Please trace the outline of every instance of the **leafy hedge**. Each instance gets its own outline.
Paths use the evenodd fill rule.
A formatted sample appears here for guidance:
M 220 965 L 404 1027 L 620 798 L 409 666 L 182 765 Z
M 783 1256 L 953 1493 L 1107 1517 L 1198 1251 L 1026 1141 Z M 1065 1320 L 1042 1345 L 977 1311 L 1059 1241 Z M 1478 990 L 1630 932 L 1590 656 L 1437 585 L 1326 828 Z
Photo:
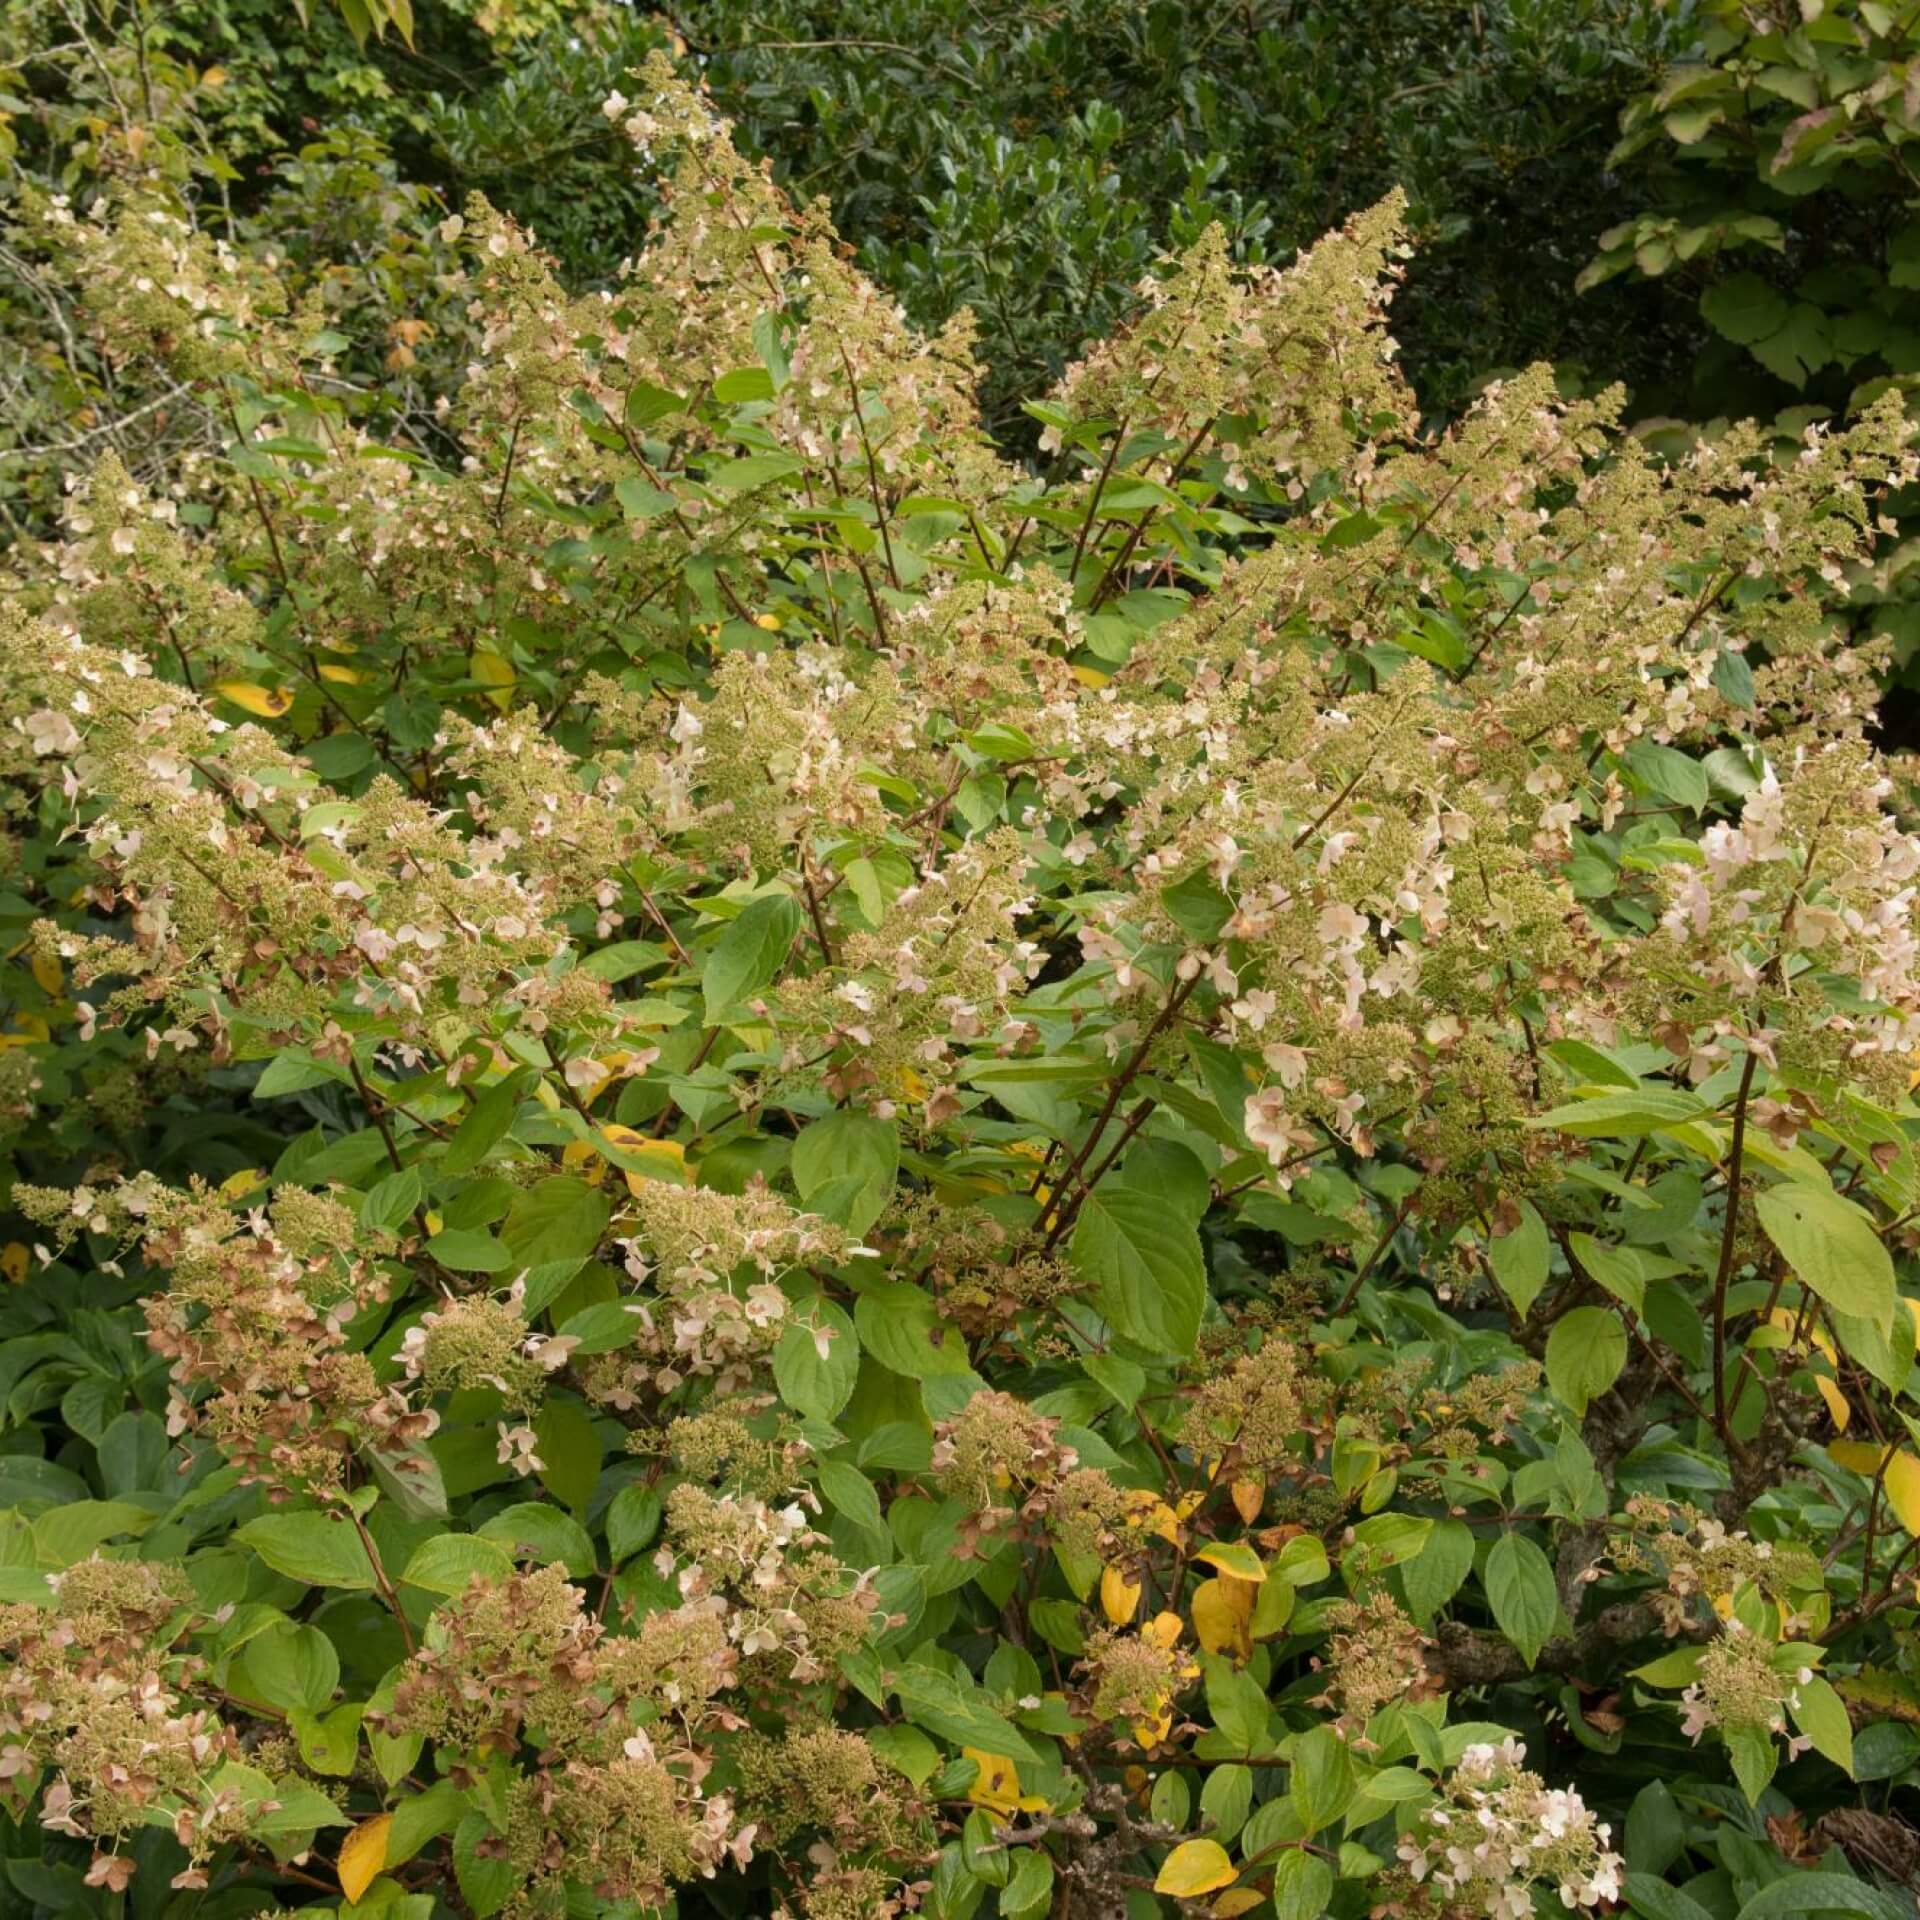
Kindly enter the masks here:
M 211 231 L 285 257 L 351 345 L 337 368 L 373 406 L 417 416 L 457 384 L 469 349 L 441 292 L 432 228 L 476 189 L 535 233 L 571 290 L 614 285 L 656 205 L 648 171 L 624 168 L 601 101 L 653 49 L 674 46 L 797 197 L 824 196 L 864 265 L 929 332 L 969 305 L 980 331 L 985 419 L 995 435 L 1030 452 L 1035 430 L 1020 407 L 1130 313 L 1134 287 L 1164 245 L 1188 246 L 1217 219 L 1241 258 L 1281 262 L 1349 211 L 1401 186 L 1421 249 L 1399 320 L 1429 410 L 1456 414 L 1488 373 L 1548 357 L 1656 394 L 1684 376 L 1700 329 L 1689 299 L 1623 280 L 1579 302 L 1566 295 L 1606 218 L 1588 205 L 1620 112 L 1683 36 L 1654 0 L 1482 0 L 1463 36 L 1457 7 L 1426 0 L 1334 9 L 1297 0 L 1246 8 L 1088 0 L 983 9 L 959 0 L 726 0 L 663 12 L 589 0 L 433 0 L 401 31 L 354 41 L 366 13 L 321 0 L 297 23 L 282 0 L 127 0 L 79 41 L 64 18 L 69 0 L 18 0 L 0 16 L 0 205 L 11 213 L 54 191 L 84 207 L 125 164 L 125 129 L 138 131 L 140 167 L 163 166 Z M 182 429 L 178 409 L 101 363 L 26 233 L 0 247 L 0 537 L 46 530 L 59 466 L 116 450 L 135 473 Z
M 690 1915 L 1486 1914 L 1628 1909 L 1653 1920 L 1912 1914 L 1920 1430 L 1913 1425 L 1917 840 L 1864 733 L 1877 661 L 1823 614 L 1913 463 L 1893 397 L 1842 432 L 1731 430 L 1668 461 L 1541 367 L 1496 386 L 1445 436 L 1423 435 L 1386 326 L 1405 254 L 1397 199 L 1357 216 L 1286 270 L 1236 268 L 1212 229 L 1140 289 L 1138 316 L 1030 406 L 1050 471 L 1009 464 L 981 428 L 966 322 L 919 335 L 661 59 L 605 112 L 664 175 L 664 218 L 617 291 L 572 297 L 518 227 L 477 198 L 432 241 L 471 361 L 429 436 L 382 437 L 299 264 L 232 247 L 136 171 L 95 209 L 39 205 L 36 242 L 106 364 L 215 422 L 155 488 L 100 460 L 0 599 L 12 929 L 0 1089 L 18 1227 L 0 1319 L 0 1773 L 10 1894 L 37 1914 Z

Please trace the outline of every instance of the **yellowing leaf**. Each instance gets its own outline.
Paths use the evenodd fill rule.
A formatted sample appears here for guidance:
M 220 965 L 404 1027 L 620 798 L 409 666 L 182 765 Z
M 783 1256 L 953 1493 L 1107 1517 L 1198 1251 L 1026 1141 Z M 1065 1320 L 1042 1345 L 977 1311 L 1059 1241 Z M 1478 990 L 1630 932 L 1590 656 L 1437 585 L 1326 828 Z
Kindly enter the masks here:
M 228 1200 L 238 1200 L 263 1183 L 267 1176 L 258 1169 L 248 1168 L 232 1174 L 220 1184 L 218 1191 L 221 1197 Z
M 1261 1890 L 1253 1888 L 1232 1888 L 1222 1893 L 1209 1910 L 1219 1920 L 1234 1920 L 1234 1917 L 1249 1913 L 1262 1904 L 1266 1897 Z
M 1175 1848 L 1162 1865 L 1154 1883 L 1154 1891 L 1178 1898 L 1194 1898 L 1230 1885 L 1237 1876 L 1226 1850 L 1212 1839 L 1187 1841 Z
M 1197 1550 L 1193 1557 L 1241 1580 L 1257 1584 L 1265 1580 L 1267 1571 L 1256 1553 L 1243 1542 L 1213 1542 Z
M 753 625 L 765 631 L 779 631 L 781 622 L 777 615 L 770 613 L 762 613 L 754 617 Z
M 1162 1611 L 1154 1616 L 1152 1620 L 1144 1624 L 1141 1630 L 1141 1636 L 1164 1648 L 1170 1648 L 1177 1643 L 1184 1631 L 1185 1624 L 1177 1613 Z
M 1119 1567 L 1109 1566 L 1103 1570 L 1100 1586 L 1101 1606 L 1106 1617 L 1112 1624 L 1123 1625 L 1132 1620 L 1140 1602 L 1142 1590 L 1140 1583 L 1130 1579 Z
M 365 677 L 361 672 L 351 668 L 330 664 L 322 664 L 316 669 L 320 678 L 331 683 L 353 685 L 360 684 Z
M 471 676 L 489 691 L 485 697 L 499 709 L 504 712 L 510 707 L 516 675 L 512 664 L 497 653 L 479 649 L 471 658 Z
M 1111 676 L 1094 668 L 1083 665 L 1076 665 L 1071 668 L 1073 676 L 1080 684 L 1094 690 L 1105 687 L 1110 681 Z
M 1175 1546 L 1180 1545 L 1181 1535 L 1179 1516 L 1162 1500 L 1148 1489 L 1133 1489 L 1127 1494 L 1128 1526 L 1149 1532 Z
M 1245 1525 L 1251 1526 L 1258 1520 L 1263 1509 L 1265 1497 L 1264 1476 L 1246 1476 L 1236 1480 L 1231 1487 L 1232 1504 Z
M 1209 1654 L 1228 1654 L 1243 1662 L 1251 1657 L 1252 1645 L 1250 1629 L 1253 1597 L 1257 1591 L 1252 1583 L 1217 1577 L 1201 1583 L 1192 1594 L 1190 1608 L 1195 1634 L 1200 1646 Z
M 213 690 L 233 705 L 262 718 L 277 718 L 289 711 L 293 703 L 293 695 L 283 689 L 268 689 L 252 683 L 233 681 L 217 682 Z
M 1834 1343 L 1818 1323 L 1810 1321 L 1804 1335 L 1831 1363 L 1838 1364 Z M 1795 1308 L 1778 1307 L 1769 1316 L 1769 1324 L 1792 1336 L 1802 1317 Z
M 1050 1804 L 1039 1796 L 1022 1795 L 1016 1766 L 1011 1758 L 979 1749 L 962 1747 L 963 1756 L 974 1761 L 979 1771 L 967 1795 L 973 1803 L 1004 1816 L 1017 1811 L 1045 1811 Z
M 1827 1406 L 1836 1430 L 1844 1432 L 1850 1424 L 1851 1408 L 1845 1396 L 1834 1381 L 1822 1375 L 1814 1375 L 1814 1384 Z
M 356 1905 L 385 1866 L 392 1814 L 381 1814 L 356 1827 L 341 1844 L 338 1860 L 338 1878 L 349 1902 Z
M 64 978 L 61 963 L 57 957 L 36 950 L 30 961 L 30 970 L 35 981 L 49 996 L 59 996 L 63 990 Z
M 1877 1473 L 1887 1450 L 1877 1443 L 1837 1440 L 1829 1444 L 1828 1451 L 1837 1464 L 1851 1471 L 1870 1476 Z
M 692 1185 L 692 1175 L 687 1163 L 685 1146 L 680 1142 L 653 1138 L 623 1124 L 609 1123 L 599 1129 L 600 1141 L 615 1151 L 609 1157 L 622 1164 L 629 1190 L 637 1195 L 644 1195 L 648 1178 L 657 1178 L 681 1185 Z M 624 1163 L 636 1158 L 643 1163 L 644 1171 Z
M 1904 1530 L 1911 1535 L 1920 1537 L 1920 1457 L 1910 1450 L 1901 1448 L 1887 1463 L 1883 1484 L 1888 1503 Z
M 26 1244 L 17 1241 L 8 1243 L 0 1252 L 0 1272 L 10 1284 L 21 1285 L 27 1279 L 30 1268 L 30 1255 Z

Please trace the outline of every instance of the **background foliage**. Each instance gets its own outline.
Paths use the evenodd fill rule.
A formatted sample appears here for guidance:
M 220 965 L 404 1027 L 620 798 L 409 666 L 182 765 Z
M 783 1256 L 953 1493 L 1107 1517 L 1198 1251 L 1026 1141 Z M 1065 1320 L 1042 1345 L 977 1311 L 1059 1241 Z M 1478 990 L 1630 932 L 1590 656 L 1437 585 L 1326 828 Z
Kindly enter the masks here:
M 1871 2 L 1755 12 L 1614 5 L 1235 6 L 526 8 L 105 7 L 32 3 L 7 12 L 0 681 L 7 837 L 0 886 L 0 1786 L 7 1897 L 43 1917 L 686 1915 L 1530 1914 L 1579 1907 L 1670 1920 L 1913 1914 L 1919 1750 L 1913 884 L 1907 788 L 1867 737 L 1905 635 L 1904 178 L 1910 19 Z

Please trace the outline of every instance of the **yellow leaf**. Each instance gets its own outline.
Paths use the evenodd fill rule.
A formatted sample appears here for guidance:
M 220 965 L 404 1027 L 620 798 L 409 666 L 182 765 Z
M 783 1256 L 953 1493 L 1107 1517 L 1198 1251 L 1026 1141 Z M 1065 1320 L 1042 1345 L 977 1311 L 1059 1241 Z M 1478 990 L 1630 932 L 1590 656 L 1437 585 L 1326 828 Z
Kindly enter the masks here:
M 1131 1579 L 1117 1565 L 1103 1569 L 1100 1586 L 1101 1605 L 1107 1619 L 1113 1624 L 1122 1625 L 1131 1621 L 1138 1607 L 1142 1592 L 1141 1584 Z
M 1810 1321 L 1804 1336 L 1833 1364 L 1838 1364 L 1834 1343 L 1818 1323 Z M 1781 1307 L 1773 1310 L 1769 1317 L 1769 1324 L 1792 1336 L 1801 1316 L 1796 1309 Z
M 1080 684 L 1094 690 L 1105 687 L 1109 682 L 1111 676 L 1089 666 L 1077 665 L 1071 668 L 1073 676 Z
M 1253 1597 L 1258 1590 L 1249 1582 L 1215 1577 L 1199 1584 L 1191 1598 L 1190 1607 L 1195 1633 L 1201 1647 L 1210 1654 L 1229 1654 L 1243 1662 L 1251 1657 L 1252 1645 L 1250 1630 Z
M 1910 1450 L 1901 1449 L 1887 1463 L 1883 1484 L 1888 1502 L 1904 1530 L 1911 1535 L 1920 1537 L 1920 1457 Z
M 1154 1616 L 1152 1620 L 1143 1625 L 1140 1635 L 1163 1648 L 1171 1648 L 1180 1638 L 1184 1630 L 1185 1624 L 1177 1613 L 1162 1611 Z
M 1236 1480 L 1231 1489 L 1232 1504 L 1245 1525 L 1251 1526 L 1258 1520 L 1264 1507 L 1265 1485 L 1263 1476 L 1246 1476 Z
M 1887 1450 L 1879 1444 L 1859 1441 L 1835 1441 L 1829 1444 L 1828 1451 L 1836 1463 L 1849 1470 L 1869 1476 L 1876 1474 Z
M 676 1141 L 652 1138 L 631 1127 L 616 1123 L 608 1123 L 599 1129 L 601 1141 L 621 1155 L 640 1158 L 648 1171 L 623 1168 L 629 1191 L 644 1196 L 648 1179 L 656 1177 L 683 1186 L 693 1184 L 684 1145 Z
M 1814 1375 L 1814 1384 L 1827 1406 L 1835 1427 L 1839 1431 L 1844 1432 L 1850 1424 L 1851 1410 L 1849 1402 L 1834 1381 L 1822 1375 Z
M 753 624 L 760 629 L 767 631 L 778 631 L 781 624 L 779 617 L 771 613 L 763 613 L 755 616 Z
M 1193 1898 L 1229 1886 L 1237 1876 L 1229 1856 L 1220 1844 L 1210 1839 L 1187 1841 L 1175 1848 L 1162 1865 L 1154 1883 L 1154 1891 L 1180 1898 Z
M 13 1285 L 23 1284 L 28 1276 L 30 1261 L 29 1250 L 25 1244 L 17 1241 L 8 1243 L 0 1252 L 0 1273 Z
M 963 1746 L 962 1755 L 974 1761 L 979 1769 L 967 1797 L 974 1803 L 996 1813 L 1006 1815 L 1020 1809 L 1023 1803 L 1016 1765 L 1009 1757 Z
M 357 685 L 366 677 L 356 669 L 330 664 L 321 664 L 317 670 L 320 678 L 329 682 L 338 684 Z
M 232 1174 L 220 1184 L 218 1191 L 221 1197 L 228 1200 L 238 1200 L 263 1183 L 267 1177 L 261 1170 L 249 1168 Z
M 205 70 L 200 77 L 200 84 L 204 89 L 217 90 L 226 84 L 227 75 L 224 69 L 218 66 L 213 66 Z
M 350 1904 L 356 1904 L 385 1866 L 392 1815 L 383 1814 L 363 1822 L 342 1842 L 338 1858 L 338 1878 Z
M 262 718 L 277 718 L 289 711 L 293 703 L 293 695 L 283 689 L 268 689 L 249 682 L 225 681 L 216 684 L 213 690 L 235 706 Z
M 504 712 L 510 707 L 516 675 L 512 664 L 500 655 L 486 650 L 478 650 L 471 658 L 471 674 L 474 679 L 489 690 L 485 697 L 499 709 Z
M 902 1065 L 897 1072 L 897 1081 L 900 1088 L 910 1099 L 925 1101 L 929 1088 L 923 1077 L 910 1065 Z
M 1134 1722 L 1130 1729 L 1136 1743 L 1144 1749 L 1151 1749 L 1162 1743 L 1170 1732 L 1172 1724 L 1172 1713 L 1170 1707 L 1160 1711 L 1155 1719 Z
M 1213 1542 L 1197 1550 L 1193 1557 L 1241 1580 L 1256 1584 L 1266 1580 L 1266 1571 L 1257 1554 L 1243 1542 Z
M 1262 1904 L 1266 1895 L 1256 1888 L 1233 1888 L 1222 1893 L 1209 1910 L 1219 1920 L 1234 1920 L 1234 1917 L 1249 1913 Z
M 30 961 L 30 969 L 35 982 L 50 996 L 60 996 L 64 986 L 63 970 L 59 958 L 42 952 L 35 952 Z
M 1128 1525 L 1151 1533 L 1172 1545 L 1179 1546 L 1181 1537 L 1179 1516 L 1158 1496 L 1148 1489 L 1133 1489 L 1126 1495 L 1129 1509 Z
M 425 1226 L 430 1237 L 437 1236 L 443 1229 L 444 1224 L 443 1218 L 438 1212 L 428 1211 L 424 1216 Z

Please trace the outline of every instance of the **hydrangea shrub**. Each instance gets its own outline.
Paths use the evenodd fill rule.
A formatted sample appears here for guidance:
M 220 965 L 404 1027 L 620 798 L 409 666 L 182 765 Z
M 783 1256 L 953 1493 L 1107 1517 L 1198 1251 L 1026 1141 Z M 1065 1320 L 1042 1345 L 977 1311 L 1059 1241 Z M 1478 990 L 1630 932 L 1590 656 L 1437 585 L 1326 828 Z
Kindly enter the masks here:
M 1915 1838 L 1896 1802 L 1919 1755 L 1920 1426 L 1913 1424 L 1917 839 L 1869 735 L 1875 660 L 1826 609 L 1864 584 L 1884 493 L 1916 472 L 1897 400 L 1789 446 L 1740 428 L 1669 461 L 1539 368 L 1497 386 L 1448 434 L 1423 434 L 1386 326 L 1403 250 L 1391 200 L 1281 269 L 1238 270 L 1212 233 L 1145 286 L 1141 315 L 1033 404 L 1049 469 L 1010 465 L 980 429 L 967 322 L 921 338 L 661 62 L 606 114 L 667 178 L 666 211 L 616 294 L 569 297 L 530 238 L 478 201 L 443 229 L 476 351 L 435 448 L 374 437 L 319 312 L 136 175 L 99 211 L 33 210 L 102 354 L 178 382 L 231 431 L 155 493 L 103 460 L 0 597 L 13 922 L 0 1099 L 12 1157 L 0 1468 L 0 1779 L 13 1884 L 37 1912 L 523 1916 L 1405 1916 L 1910 1914 Z

